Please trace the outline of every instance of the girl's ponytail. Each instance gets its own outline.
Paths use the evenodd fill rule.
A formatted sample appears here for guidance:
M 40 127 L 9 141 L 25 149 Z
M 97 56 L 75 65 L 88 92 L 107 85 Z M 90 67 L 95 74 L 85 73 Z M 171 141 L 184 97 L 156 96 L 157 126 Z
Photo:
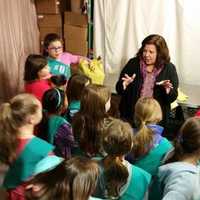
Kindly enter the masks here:
M 132 145 L 132 141 L 133 131 L 131 126 L 127 123 L 117 119 L 113 119 L 110 123 L 106 128 L 105 134 L 103 140 L 103 147 L 105 151 L 108 155 L 105 158 L 103 162 L 105 171 L 104 172 L 105 186 L 107 191 L 107 195 L 109 199 L 115 199 L 119 197 L 121 187 L 127 183 L 127 181 L 129 174 L 128 170 L 124 163 L 123 163 L 125 155 L 130 152 Z
M 104 174 L 106 182 L 105 189 L 106 187 L 106 195 L 108 199 L 116 199 L 118 198 L 120 193 L 120 188 L 121 190 L 122 186 L 126 184 L 129 174 L 127 167 L 125 166 L 119 158 L 120 157 L 110 157 L 107 159 L 108 163 L 108 167 L 105 166 L 105 170 Z
M 140 126 L 139 130 L 135 136 L 133 142 L 133 146 L 132 151 L 135 159 L 139 158 L 141 156 L 145 155 L 149 150 L 153 144 L 153 133 L 151 129 L 147 127 L 144 121 L 143 120 L 140 124 Z
M 16 135 L 17 130 L 15 122 L 13 119 L 12 115 L 12 111 L 11 104 L 9 103 L 3 103 L 0 108 L 0 153 L 0 161 L 7 164 L 10 164 L 15 157 L 15 150 L 17 147 L 17 141 L 16 143 L 17 137 L 17 133 Z

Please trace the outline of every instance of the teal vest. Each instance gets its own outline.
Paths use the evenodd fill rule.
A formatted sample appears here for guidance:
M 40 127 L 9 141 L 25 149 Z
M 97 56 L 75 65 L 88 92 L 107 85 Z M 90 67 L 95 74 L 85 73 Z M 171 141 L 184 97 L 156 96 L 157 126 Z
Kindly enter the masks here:
M 128 163 L 128 169 L 129 175 L 128 180 L 125 186 L 121 189 L 120 194 L 119 200 L 143 200 L 145 195 L 148 190 L 149 185 L 151 180 L 151 175 L 145 171 L 144 170 L 132 165 L 133 164 Z M 105 191 L 101 191 L 105 189 L 105 184 L 103 176 L 104 171 L 101 160 L 99 163 L 100 168 L 100 174 L 97 186 L 97 190 L 95 191 L 94 196 L 97 196 L 99 198 L 105 199 L 104 197 Z
M 54 143 L 54 138 L 57 132 L 61 125 L 66 124 L 64 123 L 68 123 L 64 118 L 58 115 L 54 115 L 50 117 L 48 121 L 48 128 L 47 137 L 47 141 L 52 144 Z
M 11 165 L 8 172 L 6 174 L 4 181 L 3 186 L 7 188 L 15 188 L 23 182 L 33 175 L 34 169 L 37 163 L 49 154 L 54 148 L 52 145 L 41 139 L 37 137 L 33 137 L 26 145 L 24 149 L 19 156 Z
M 156 175 L 159 167 L 163 158 L 167 152 L 169 152 L 173 147 L 171 143 L 165 138 L 163 138 L 158 146 L 154 148 L 145 156 L 135 162 L 134 165 L 139 167 L 143 169 L 152 175 Z
M 64 74 L 67 78 L 68 81 L 71 76 L 71 72 L 70 65 L 67 65 L 61 62 L 54 59 L 48 57 L 47 59 L 49 68 L 50 68 L 50 73 L 54 75 L 57 75 Z

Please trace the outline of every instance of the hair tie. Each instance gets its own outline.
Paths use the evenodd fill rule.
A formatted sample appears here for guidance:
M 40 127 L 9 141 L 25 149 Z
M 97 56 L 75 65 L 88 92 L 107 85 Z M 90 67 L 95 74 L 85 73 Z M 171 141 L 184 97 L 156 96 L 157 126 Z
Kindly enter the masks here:
M 60 105 L 61 101 L 61 95 L 59 90 L 55 88 L 56 93 L 57 91 L 58 97 L 58 101 L 56 107 L 57 109 Z

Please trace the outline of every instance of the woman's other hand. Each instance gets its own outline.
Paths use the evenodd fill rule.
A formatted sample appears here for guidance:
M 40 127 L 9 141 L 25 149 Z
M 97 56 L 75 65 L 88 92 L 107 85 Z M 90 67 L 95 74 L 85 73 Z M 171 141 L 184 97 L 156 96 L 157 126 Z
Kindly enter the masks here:
M 156 85 L 160 85 L 164 87 L 166 91 L 167 94 L 169 94 L 170 90 L 173 89 L 173 86 L 171 82 L 169 81 L 171 80 L 162 80 L 164 81 L 156 82 Z
M 126 74 L 125 74 L 123 78 L 122 76 L 123 84 L 123 89 L 125 90 L 130 83 L 133 82 L 136 76 L 136 74 L 134 74 L 131 76 L 130 76 Z

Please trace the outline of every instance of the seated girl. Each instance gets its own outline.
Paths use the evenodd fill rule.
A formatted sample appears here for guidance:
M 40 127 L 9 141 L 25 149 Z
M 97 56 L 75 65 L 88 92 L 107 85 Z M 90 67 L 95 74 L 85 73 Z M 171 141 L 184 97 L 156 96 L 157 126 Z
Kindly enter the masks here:
M 37 97 L 41 102 L 42 98 L 42 97 L 45 91 L 51 88 L 51 87 L 48 80 L 51 76 L 47 62 L 45 58 L 46 57 L 44 57 L 40 55 L 32 54 L 28 56 L 25 63 L 24 77 L 25 85 L 25 92 L 32 94 Z
M 125 158 L 130 162 L 135 165 L 143 169 L 148 172 L 152 175 L 156 174 L 159 166 L 160 166 L 162 160 L 166 153 L 172 149 L 172 145 L 166 138 L 162 136 L 163 128 L 157 124 L 161 121 L 162 117 L 162 112 L 159 103 L 154 99 L 150 97 L 143 97 L 138 100 L 135 107 L 135 123 L 136 127 L 134 137 L 134 144 L 131 153 Z
M 72 132 L 71 127 L 68 123 L 61 115 L 61 114 L 66 107 L 66 97 L 64 91 L 56 88 L 54 88 L 45 92 L 45 93 L 42 100 L 42 104 L 44 111 L 43 119 L 38 129 L 38 136 L 44 139 L 50 143 L 55 145 L 55 154 L 62 157 L 67 158 L 71 157 L 71 149 L 74 143 L 74 138 Z
M 100 175 L 98 180 L 96 192 L 95 191 L 94 196 L 99 198 L 106 199 L 135 200 L 143 200 L 147 193 L 149 184 L 151 179 L 151 175 L 145 171 L 131 164 L 124 159 L 125 155 L 130 151 L 133 144 L 132 140 L 133 138 L 133 131 L 130 125 L 127 123 L 117 119 L 113 119 L 108 126 L 105 131 L 103 139 L 103 147 L 108 156 L 99 161 Z

